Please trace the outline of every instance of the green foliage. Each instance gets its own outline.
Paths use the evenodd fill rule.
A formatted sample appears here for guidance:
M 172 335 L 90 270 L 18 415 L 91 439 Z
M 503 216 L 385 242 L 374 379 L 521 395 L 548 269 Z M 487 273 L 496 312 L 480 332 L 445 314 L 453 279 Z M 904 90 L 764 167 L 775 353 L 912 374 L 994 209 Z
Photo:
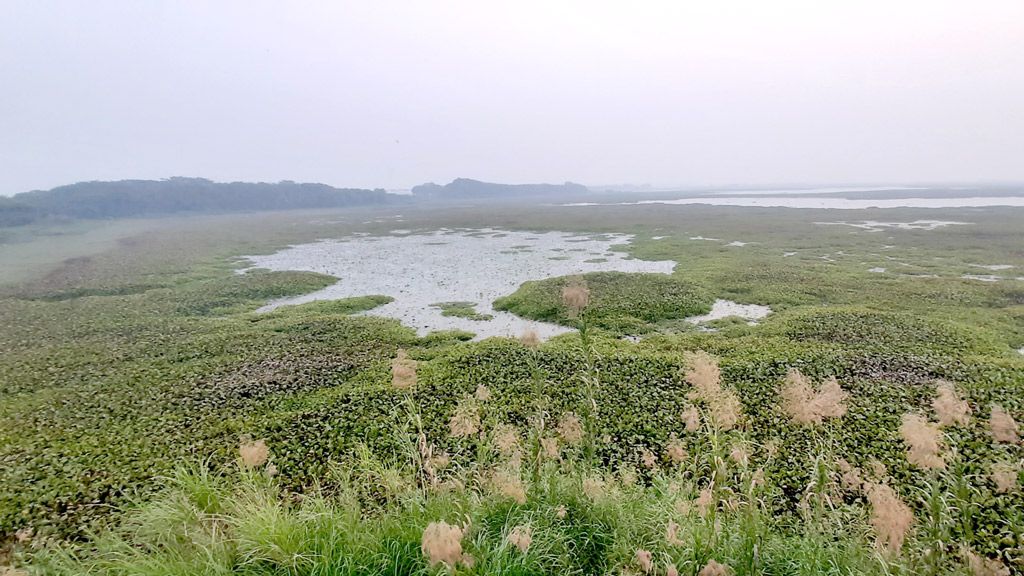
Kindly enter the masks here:
M 705 287 L 676 275 L 611 272 L 596 272 L 583 275 L 590 290 L 590 303 L 587 308 L 588 320 L 596 327 L 619 333 L 639 333 L 649 330 L 649 324 L 664 320 L 683 318 L 709 312 L 713 299 Z M 524 283 L 515 293 L 494 301 L 495 310 L 508 311 L 526 318 L 575 326 L 577 321 L 569 317 L 566 308 L 561 302 L 562 290 L 572 277 L 561 277 Z
M 484 321 L 493 319 L 493 315 L 482 313 L 478 313 L 475 309 L 476 304 L 472 302 L 458 301 L 452 302 L 443 302 L 432 304 L 430 306 L 442 309 L 442 316 L 458 317 L 480 321 Z

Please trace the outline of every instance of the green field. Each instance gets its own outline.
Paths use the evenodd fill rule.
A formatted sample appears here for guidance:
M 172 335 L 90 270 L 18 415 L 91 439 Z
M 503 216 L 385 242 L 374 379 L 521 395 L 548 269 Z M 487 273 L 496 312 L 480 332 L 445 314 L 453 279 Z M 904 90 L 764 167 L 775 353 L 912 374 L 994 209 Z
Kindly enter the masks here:
M 25 230 L 0 248 L 0 439 L 0 563 L 46 574 L 274 574 L 593 574 L 644 573 L 651 552 L 651 573 L 699 574 L 715 559 L 735 574 L 981 574 L 980 569 L 1024 571 L 1024 448 L 1011 434 L 1024 413 L 1024 209 L 920 210 L 800 210 L 680 206 L 516 207 L 401 207 L 401 223 L 383 209 L 256 214 Z M 435 332 L 422 337 L 394 320 L 356 314 L 390 301 L 378 295 L 252 312 L 271 299 L 319 290 L 337 279 L 313 272 L 238 271 L 243 254 L 270 254 L 286 246 L 356 233 L 385 234 L 392 229 L 433 230 L 441 227 L 635 234 L 624 250 L 633 258 L 679 262 L 672 276 L 601 273 L 585 277 L 591 298 L 580 315 L 569 314 L 560 297 L 568 279 L 539 279 L 498 300 L 495 308 L 580 329 L 533 347 L 507 337 L 471 342 L 465 332 Z M 846 395 L 843 413 L 814 425 L 796 422 L 781 393 L 791 370 L 800 370 L 814 388 L 834 377 Z M 756 325 L 724 318 L 703 329 L 684 321 L 718 298 L 769 306 L 774 312 Z M 459 525 L 462 550 L 476 560 L 431 566 L 421 542 L 429 524 Z M 963 421 L 942 426 L 934 404 L 940 381 L 950 382 L 970 408 Z M 239 463 L 240 438 L 264 439 L 275 474 Z M 869 230 L 825 221 L 911 222 L 920 219 L 970 222 L 938 228 Z M 392 366 L 400 348 L 418 363 L 413 387 L 393 387 Z M 701 388 L 701 354 L 707 352 L 722 372 L 711 388 Z M 907 413 L 926 418 L 921 445 L 902 424 Z M 473 317 L 475 303 L 441 302 L 448 313 Z M 735 423 L 721 416 L 723 398 L 734 398 L 741 413 Z

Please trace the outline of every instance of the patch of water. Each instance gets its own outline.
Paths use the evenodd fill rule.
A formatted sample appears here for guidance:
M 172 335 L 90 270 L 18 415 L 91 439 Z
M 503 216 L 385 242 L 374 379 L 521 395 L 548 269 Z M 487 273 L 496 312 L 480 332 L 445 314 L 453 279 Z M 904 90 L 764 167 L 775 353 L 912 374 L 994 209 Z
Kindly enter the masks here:
M 457 329 L 474 332 L 478 339 L 493 336 L 517 336 L 531 328 L 543 339 L 570 330 L 563 326 L 526 320 L 506 312 L 494 311 L 491 305 L 496 298 L 512 293 L 525 281 L 572 274 L 600 271 L 671 273 L 677 262 L 629 259 L 626 253 L 609 251 L 613 245 L 628 243 L 633 236 L 622 234 L 607 234 L 591 237 L 560 232 L 534 233 L 482 229 L 453 231 L 447 230 L 374 237 L 347 237 L 294 246 L 272 255 L 246 257 L 255 268 L 320 272 L 341 278 L 336 284 L 313 293 L 273 301 L 257 311 L 262 312 L 286 305 L 375 294 L 391 296 L 396 300 L 365 313 L 398 319 L 423 335 L 435 330 Z M 474 302 L 477 312 L 495 317 L 485 322 L 443 315 L 429 304 L 450 301 Z M 529 241 L 533 252 L 514 249 Z M 594 261 L 592 253 L 605 254 L 604 261 Z M 585 249 L 580 253 L 569 249 Z
M 746 305 L 723 299 L 717 299 L 714 303 L 711 310 L 708 314 L 690 317 L 685 320 L 693 324 L 697 324 L 733 316 L 737 316 L 749 320 L 757 320 L 763 318 L 772 312 L 768 306 L 754 305 L 752 304 Z
M 987 282 L 995 282 L 999 281 L 1002 277 L 991 275 L 972 275 L 966 274 L 961 276 L 962 278 L 975 280 Z
M 932 198 L 870 199 L 858 199 L 823 197 L 819 198 L 788 197 L 699 197 L 668 200 L 645 200 L 632 202 L 604 203 L 586 202 L 561 204 L 557 206 L 572 207 L 658 204 L 681 205 L 699 204 L 721 206 L 780 208 L 823 209 L 844 209 L 851 210 L 875 208 L 881 209 L 900 208 L 956 208 L 1001 206 L 1020 207 L 1024 206 L 1024 196 L 990 197 Z
M 968 266 L 973 267 L 985 269 L 993 271 L 997 271 L 1011 269 L 1015 267 L 1012 265 L 1001 264 L 997 265 L 988 265 L 972 264 L 968 264 Z
M 941 227 L 959 225 L 968 225 L 973 224 L 968 222 L 929 220 L 916 220 L 912 222 L 890 222 L 870 221 L 848 222 L 844 221 L 832 222 L 815 222 L 815 224 L 822 225 L 840 225 L 853 227 L 862 229 L 872 232 L 880 232 L 887 228 L 892 228 L 906 230 L 934 230 Z

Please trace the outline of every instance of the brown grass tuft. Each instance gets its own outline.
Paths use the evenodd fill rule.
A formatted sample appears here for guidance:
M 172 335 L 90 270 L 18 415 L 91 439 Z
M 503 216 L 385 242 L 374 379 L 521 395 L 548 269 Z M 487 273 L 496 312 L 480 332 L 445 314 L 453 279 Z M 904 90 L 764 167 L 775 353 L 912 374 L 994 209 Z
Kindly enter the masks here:
M 579 314 L 589 303 L 589 299 L 590 291 L 586 284 L 585 279 L 581 276 L 575 276 L 570 279 L 569 284 L 562 288 L 562 301 L 568 310 L 568 316 L 575 319 Z
M 545 437 L 540 439 L 540 443 L 541 453 L 544 458 L 551 459 L 559 459 L 559 452 L 558 439 L 553 437 Z
M 516 500 L 518 503 L 523 504 L 526 502 L 526 492 L 521 478 L 518 474 L 505 471 L 494 471 L 491 476 L 490 481 L 493 492 L 499 495 Z
M 519 339 L 523 346 L 530 349 L 534 349 L 538 348 L 541 342 L 537 332 L 531 329 L 524 332 Z
M 558 433 L 564 442 L 570 445 L 575 445 L 581 442 L 585 433 L 584 429 L 577 416 L 572 413 L 565 413 L 562 417 L 557 426 Z
M 486 402 L 492 398 L 492 393 L 484 384 L 479 384 L 473 396 L 480 402 Z
M 729 567 L 710 558 L 705 567 L 700 570 L 697 576 L 729 576 L 730 572 Z
M 396 357 L 392 362 L 392 366 L 393 386 L 398 389 L 407 389 L 415 385 L 417 378 L 416 370 L 418 365 L 417 361 L 409 358 L 402 348 L 397 351 Z
M 449 422 L 449 429 L 453 437 L 470 436 L 480 432 L 480 419 L 479 412 L 476 406 L 469 402 L 465 402 L 457 406 Z
M 914 520 L 913 514 L 910 508 L 900 500 L 898 496 L 892 488 L 885 484 L 869 484 L 865 492 L 872 507 L 871 524 L 876 533 L 877 543 L 880 547 L 885 546 L 891 553 L 898 553 Z
M 1002 493 L 1007 493 L 1015 490 L 1017 486 L 1020 466 L 1009 462 L 1002 462 L 992 465 L 989 477 L 997 487 L 997 492 Z
M 1002 562 L 997 559 L 991 559 L 983 557 L 967 551 L 965 555 L 969 567 L 974 576 L 1010 576 L 1011 572 Z
M 840 482 L 843 488 L 849 491 L 855 491 L 860 490 L 864 483 L 858 470 L 842 458 L 838 458 L 837 465 L 841 473 Z
M 924 468 L 944 469 L 946 465 L 942 450 L 942 432 L 938 425 L 928 422 L 923 416 L 915 414 L 904 414 L 900 428 L 900 433 L 904 442 L 908 445 L 907 457 L 910 462 Z
M 693 507 L 697 509 L 698 513 L 701 517 L 706 517 L 714 505 L 713 493 L 710 488 L 701 490 L 698 496 L 693 503 Z
M 783 407 L 795 422 L 806 425 L 814 425 L 821 424 L 826 418 L 837 418 L 845 415 L 847 409 L 844 403 L 849 394 L 842 389 L 835 378 L 831 378 L 823 383 L 817 393 L 802 373 L 796 369 L 789 369 L 784 384 L 780 391 Z
M 494 445 L 500 453 L 506 456 L 511 456 L 521 452 L 520 436 L 518 431 L 513 426 L 506 424 L 500 424 L 495 426 L 491 434 Z
M 999 406 L 993 406 L 991 410 L 990 421 L 991 431 L 996 442 L 1014 444 L 1018 443 L 1020 439 L 1019 432 L 1019 426 L 1010 413 L 1005 409 Z
M 243 438 L 240 443 L 239 451 L 243 465 L 250 468 L 262 465 L 267 462 L 269 455 L 269 449 L 266 445 L 263 439 L 254 442 L 249 438 Z
M 954 384 L 940 380 L 937 384 L 937 397 L 932 401 L 932 406 L 936 414 L 939 426 L 967 425 L 969 423 L 971 410 L 969 405 L 956 390 Z
M 532 530 L 530 526 L 526 525 L 521 525 L 513 528 L 508 536 L 508 542 L 524 553 L 528 550 L 533 541 L 532 536 Z
M 679 524 L 674 522 L 670 522 L 667 524 L 666 537 L 667 542 L 672 546 L 681 546 L 685 544 L 685 542 L 678 538 L 678 532 L 680 528 Z
M 638 549 L 635 554 L 637 562 L 641 569 L 645 572 L 650 572 L 653 568 L 652 553 L 646 550 Z
M 685 380 L 696 388 L 689 393 L 690 401 L 703 400 L 708 406 L 713 424 L 721 430 L 729 430 L 738 424 L 741 416 L 742 406 L 737 396 L 730 390 L 723 389 L 720 384 L 721 373 L 716 359 L 705 352 L 687 353 L 687 368 L 685 372 Z
M 430 523 L 422 534 L 421 543 L 421 550 L 429 559 L 430 567 L 442 562 L 453 568 L 463 557 L 461 541 L 463 536 L 462 528 L 450 525 L 443 521 Z
M 685 424 L 685 428 L 687 432 L 695 432 L 700 429 L 701 423 L 699 410 L 695 407 L 691 407 L 682 413 L 682 419 Z
M 598 500 L 603 496 L 605 489 L 605 483 L 602 479 L 589 477 L 582 480 L 582 491 L 585 495 L 593 500 Z
M 666 454 L 672 462 L 678 464 L 683 462 L 687 459 L 688 454 L 682 442 L 673 439 L 666 447 Z
M 679 576 L 679 571 L 675 564 L 668 564 L 666 571 L 666 576 Z
M 644 467 L 651 469 L 655 468 L 658 464 L 658 460 L 656 456 L 648 449 L 644 448 L 641 453 L 640 460 Z

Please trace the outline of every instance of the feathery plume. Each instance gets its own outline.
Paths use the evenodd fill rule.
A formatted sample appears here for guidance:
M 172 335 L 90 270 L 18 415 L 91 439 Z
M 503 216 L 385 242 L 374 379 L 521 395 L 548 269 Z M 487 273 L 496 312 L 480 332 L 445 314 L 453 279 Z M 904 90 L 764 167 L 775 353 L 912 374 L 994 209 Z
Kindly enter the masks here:
M 269 455 L 269 449 L 266 445 L 263 439 L 254 442 L 249 437 L 243 437 L 240 443 L 239 450 L 243 466 L 250 468 L 262 465 L 267 462 Z
M 885 546 L 890 552 L 898 553 L 904 541 L 906 534 L 913 523 L 914 519 L 911 509 L 901 501 L 893 489 L 885 484 L 869 484 L 866 495 L 872 507 L 872 517 L 870 522 L 876 533 L 878 546 Z
M 535 330 L 529 329 L 522 334 L 519 339 L 523 346 L 530 349 L 535 349 L 539 347 L 540 343 L 540 339 Z
M 649 572 L 653 569 L 652 553 L 646 550 L 638 549 L 635 554 L 637 562 L 642 570 L 645 572 Z
M 524 553 L 528 550 L 533 541 L 532 536 L 532 530 L 530 526 L 526 525 L 521 525 L 513 528 L 508 536 L 508 542 Z
M 993 406 L 990 415 L 990 424 L 992 433 L 996 442 L 1014 444 L 1018 443 L 1020 439 L 1019 434 L 1019 425 L 1008 411 L 1000 406 Z
M 589 304 L 589 299 L 590 291 L 583 276 L 575 276 L 570 279 L 569 284 L 562 288 L 562 302 L 567 307 L 569 319 L 578 317 L 580 312 Z
M 557 438 L 551 437 L 545 437 L 540 439 L 541 452 L 544 457 L 550 459 L 559 459 L 559 450 Z
M 526 494 L 520 475 L 504 471 L 494 471 L 491 477 L 491 485 L 495 493 L 513 499 L 523 505 L 526 501 Z
M 464 402 L 457 406 L 449 422 L 449 429 L 453 437 L 470 436 L 479 432 L 480 428 L 480 417 L 476 406 L 468 402 Z
M 679 571 L 675 564 L 669 564 L 666 569 L 666 576 L 679 576 Z
M 520 437 L 519 432 L 512 426 L 508 424 L 499 424 L 492 430 L 492 440 L 494 445 L 501 454 L 508 456 L 521 452 Z
M 729 576 L 730 570 L 726 565 L 720 563 L 710 558 L 707 564 L 698 574 L 698 576 Z
M 673 546 L 681 546 L 685 544 L 685 542 L 678 538 L 678 532 L 680 528 L 679 524 L 674 522 L 669 522 L 667 526 L 666 537 L 669 544 Z
M 849 463 L 844 458 L 838 458 L 837 465 L 841 473 L 840 482 L 843 488 L 850 491 L 856 491 L 860 489 L 864 483 L 860 475 L 858 470 Z
M 714 504 L 713 499 L 713 494 L 711 488 L 707 488 L 700 491 L 698 497 L 694 500 L 693 505 L 697 510 L 699 515 L 702 517 L 706 517 L 711 510 Z
M 827 380 L 821 385 L 820 390 L 816 392 L 804 375 L 798 369 L 789 369 L 784 384 L 780 391 L 783 407 L 786 412 L 795 422 L 806 425 L 815 425 L 820 424 L 827 418 L 837 418 L 845 415 L 847 409 L 844 403 L 849 394 L 842 389 L 834 377 Z
M 657 465 L 657 457 L 648 449 L 644 448 L 641 453 L 641 463 L 647 468 L 655 468 Z
M 672 462 L 678 464 L 685 461 L 688 456 L 687 452 L 682 442 L 674 439 L 666 447 L 666 454 Z
M 939 426 L 968 425 L 971 411 L 969 404 L 956 390 L 952 383 L 940 380 L 937 384 L 937 397 L 932 401 L 932 406 L 936 414 Z
M 942 453 L 942 432 L 938 425 L 928 422 L 923 416 L 915 414 L 904 414 L 900 429 L 900 433 L 904 441 L 908 446 L 907 457 L 910 462 L 924 468 L 944 469 L 946 464 Z
M 477 388 L 474 395 L 476 399 L 481 402 L 485 402 L 491 399 L 492 395 L 490 390 L 484 385 L 480 384 Z
M 595 501 L 599 499 L 603 496 L 605 487 L 605 482 L 598 478 L 592 478 L 588 477 L 583 479 L 582 484 L 582 492 L 588 497 Z
M 1007 462 L 1001 462 L 993 465 L 989 477 L 997 487 L 997 492 L 1002 493 L 1007 493 L 1012 491 L 1016 488 L 1017 484 L 1020 466 Z
M 577 444 L 584 438 L 584 429 L 577 416 L 572 413 L 565 413 L 562 417 L 558 424 L 557 429 L 559 435 L 566 444 L 573 445 Z
M 996 559 L 991 559 L 980 556 L 966 550 L 965 555 L 970 569 L 974 576 L 1010 576 L 1011 572 L 1003 563 Z
M 689 394 L 690 401 L 701 399 L 708 405 L 713 424 L 722 430 L 728 430 L 734 427 L 739 423 L 742 407 L 734 392 L 722 388 L 720 384 L 720 370 L 716 359 L 705 352 L 687 353 L 687 368 L 685 372 L 685 380 L 695 387 Z
M 560 505 L 555 509 L 556 513 L 556 516 L 561 519 L 561 518 L 565 518 L 567 514 L 567 509 L 565 505 Z
M 415 385 L 417 378 L 416 370 L 418 365 L 417 361 L 410 359 L 404 349 L 398 349 L 396 357 L 392 362 L 392 366 L 393 386 L 398 389 L 407 389 Z
M 429 559 L 430 567 L 442 562 L 453 568 L 463 557 L 461 541 L 463 536 L 462 528 L 448 524 L 444 521 L 429 523 L 422 535 L 421 542 L 421 550 Z
M 692 406 L 682 413 L 682 419 L 685 424 L 685 430 L 688 432 L 695 432 L 699 430 L 701 423 L 699 411 L 696 407 Z

